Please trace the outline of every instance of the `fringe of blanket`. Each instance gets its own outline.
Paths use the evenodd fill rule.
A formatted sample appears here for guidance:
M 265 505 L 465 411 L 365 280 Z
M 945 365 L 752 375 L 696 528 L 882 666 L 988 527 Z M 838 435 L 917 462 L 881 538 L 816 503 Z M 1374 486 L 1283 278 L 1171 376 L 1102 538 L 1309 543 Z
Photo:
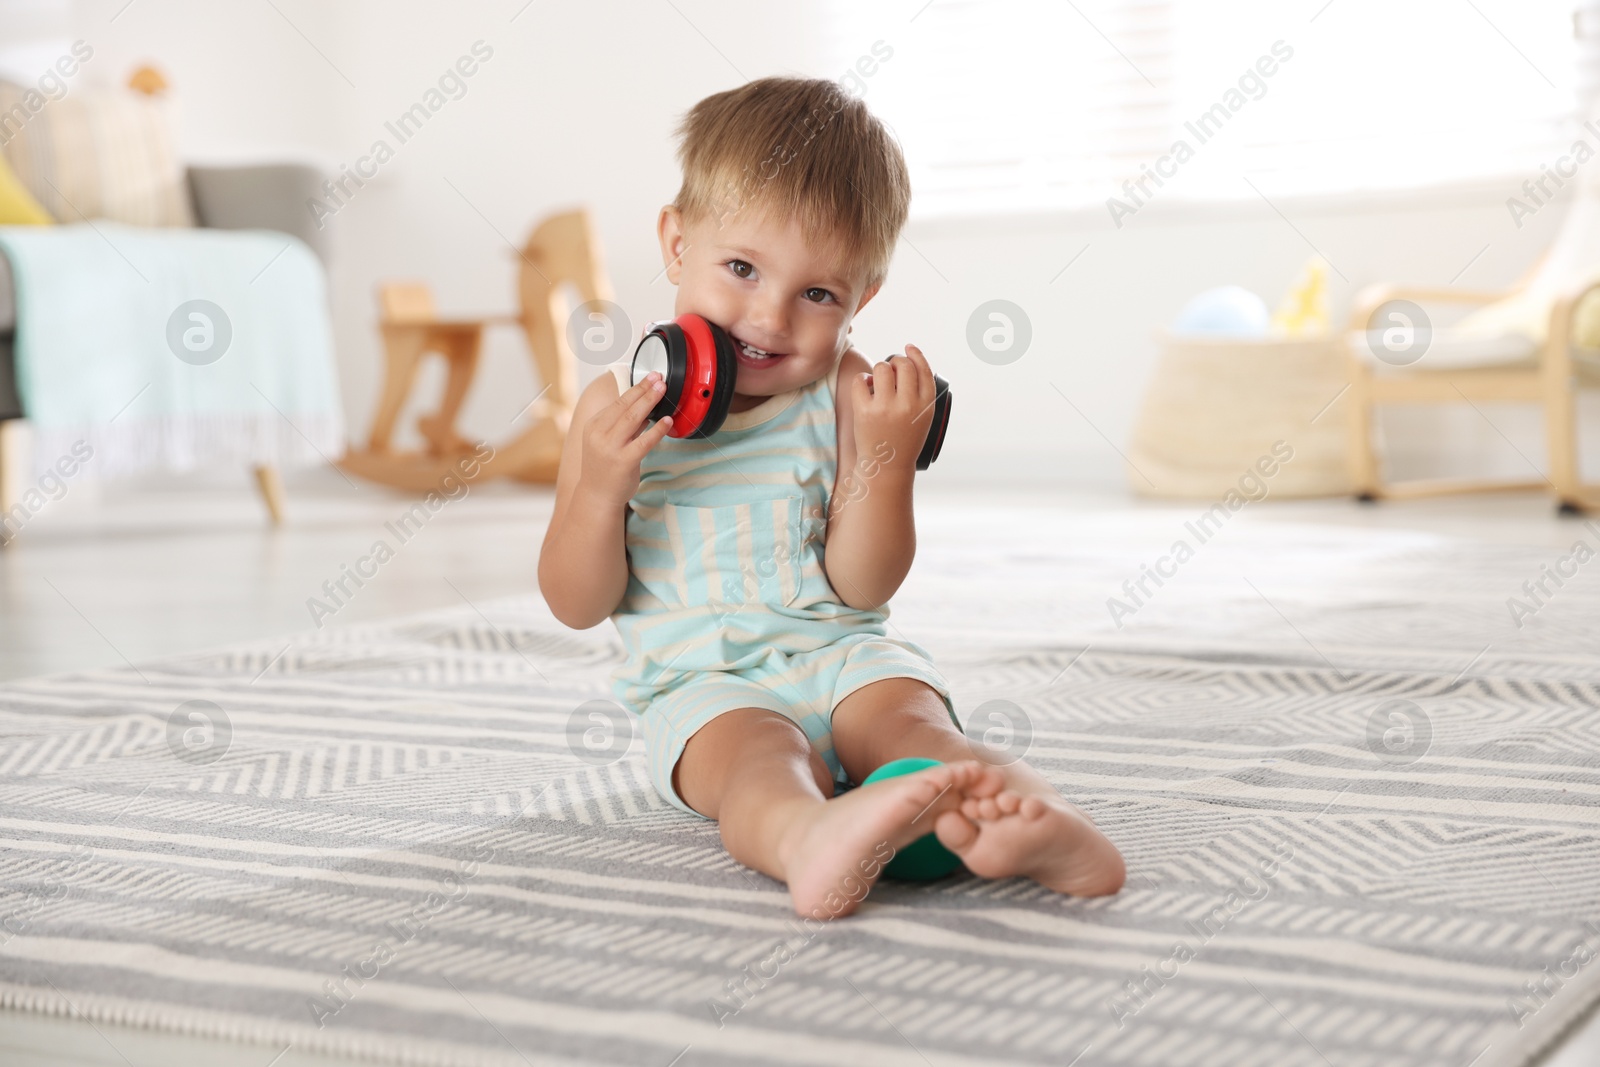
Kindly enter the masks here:
M 282 1057 L 291 1047 L 303 1054 L 349 1057 L 419 1067 L 525 1067 L 527 1059 L 443 1039 L 422 1039 L 411 1035 L 332 1027 L 324 1029 L 277 1019 L 254 1017 L 241 1012 L 196 1008 L 187 1005 L 74 991 L 71 997 L 53 986 L 49 989 L 0 980 L 0 1011 L 25 1012 L 98 1024 L 178 1034 L 196 1038 L 260 1045 Z M 248 1059 L 248 1050 L 240 1049 L 241 1055 L 230 1059 Z M 209 1051 L 202 1047 L 192 1053 L 197 1058 Z
M 289 467 L 332 463 L 346 452 L 343 419 L 338 413 L 284 413 L 274 412 L 197 416 L 185 415 L 138 419 L 128 416 L 107 425 L 73 428 L 31 426 L 33 476 L 37 479 L 66 459 L 88 478 L 103 479 L 152 470 L 182 471 L 206 467 L 267 465 Z

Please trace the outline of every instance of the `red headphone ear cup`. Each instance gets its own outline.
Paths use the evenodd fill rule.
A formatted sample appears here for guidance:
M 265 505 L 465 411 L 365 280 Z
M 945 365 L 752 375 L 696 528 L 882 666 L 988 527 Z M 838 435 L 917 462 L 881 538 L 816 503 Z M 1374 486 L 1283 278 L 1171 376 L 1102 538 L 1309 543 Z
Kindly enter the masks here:
M 683 435 L 692 438 L 707 438 L 720 428 L 729 411 L 737 372 L 737 362 L 733 339 L 716 324 L 695 313 L 685 313 L 674 320 L 685 338 L 687 371 L 684 395 L 680 405 L 689 415 L 695 426 Z
M 737 360 L 735 343 L 728 333 L 713 323 L 708 323 L 714 343 L 716 366 L 715 382 L 706 423 L 705 436 L 713 433 L 720 428 L 729 412 L 737 376 Z

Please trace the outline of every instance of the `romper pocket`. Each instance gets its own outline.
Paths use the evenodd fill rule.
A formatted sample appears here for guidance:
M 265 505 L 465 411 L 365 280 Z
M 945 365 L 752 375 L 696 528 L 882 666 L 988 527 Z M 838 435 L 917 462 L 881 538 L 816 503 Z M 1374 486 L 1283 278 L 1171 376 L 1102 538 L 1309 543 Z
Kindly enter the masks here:
M 675 564 L 677 589 L 683 605 L 792 605 L 800 596 L 806 528 L 802 522 L 802 495 L 717 506 L 703 507 L 666 503 L 662 512 Z

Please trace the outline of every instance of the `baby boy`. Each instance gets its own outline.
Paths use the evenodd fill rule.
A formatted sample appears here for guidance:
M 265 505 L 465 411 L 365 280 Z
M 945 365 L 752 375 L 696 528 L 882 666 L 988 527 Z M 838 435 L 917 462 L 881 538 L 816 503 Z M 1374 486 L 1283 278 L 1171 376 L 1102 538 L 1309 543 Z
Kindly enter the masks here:
M 1064 894 L 1115 893 L 1125 879 L 1122 855 L 1091 821 L 1024 761 L 1003 764 L 962 734 L 946 682 L 921 645 L 886 634 L 887 603 L 906 578 L 914 558 L 913 484 L 916 458 L 933 419 L 934 373 L 916 345 L 873 365 L 848 342 L 852 320 L 880 290 L 909 207 L 910 182 L 899 146 L 860 100 L 826 79 L 764 78 L 699 101 L 679 127 L 683 186 L 657 220 L 666 278 L 677 287 L 674 315 L 695 312 L 729 332 L 737 346 L 737 377 L 729 415 L 717 432 L 703 439 L 670 437 L 671 418 L 649 419 L 665 388 L 657 373 L 634 385 L 625 365 L 598 377 L 580 394 L 559 468 L 554 511 L 538 561 L 540 588 L 557 619 L 579 630 L 613 619 L 628 655 L 611 679 L 619 703 L 638 716 L 653 780 L 667 803 L 715 821 L 733 858 L 786 883 L 797 914 L 824 919 L 852 912 L 895 852 L 930 832 L 982 878 L 1025 876 Z M 928 769 L 851 788 L 884 764 L 908 756 L 942 761 Z

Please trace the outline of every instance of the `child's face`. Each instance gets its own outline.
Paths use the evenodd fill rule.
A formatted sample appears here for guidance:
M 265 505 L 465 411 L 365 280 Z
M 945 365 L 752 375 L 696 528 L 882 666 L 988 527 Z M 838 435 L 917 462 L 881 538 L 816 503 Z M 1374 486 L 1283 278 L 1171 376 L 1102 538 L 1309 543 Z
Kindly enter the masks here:
M 802 387 L 826 375 L 847 348 L 847 333 L 854 315 L 878 289 L 867 290 L 861 272 L 833 250 L 806 242 L 796 220 L 756 217 L 756 211 L 738 211 L 723 217 L 688 222 L 670 205 L 662 210 L 658 227 L 668 279 L 678 286 L 674 315 L 695 312 L 732 334 L 739 349 L 735 394 L 748 398 L 769 396 Z M 743 346 L 748 344 L 778 357 L 762 361 Z

